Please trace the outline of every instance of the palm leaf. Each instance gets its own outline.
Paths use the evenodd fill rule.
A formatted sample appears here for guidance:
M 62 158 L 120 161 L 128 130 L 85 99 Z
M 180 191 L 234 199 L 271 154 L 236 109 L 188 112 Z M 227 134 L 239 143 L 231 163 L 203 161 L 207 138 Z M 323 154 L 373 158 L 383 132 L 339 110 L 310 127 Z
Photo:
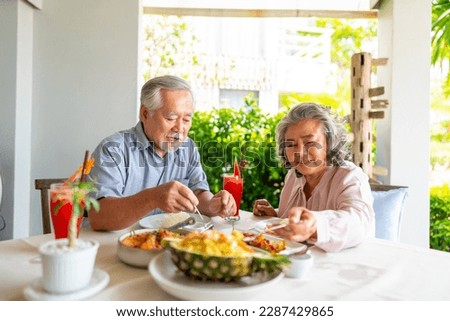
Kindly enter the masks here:
M 432 20 L 433 18 L 432 27 L 432 59 L 431 61 L 433 65 L 441 63 L 445 60 L 450 59 L 450 46 L 449 48 L 450 40 L 450 0 L 437 0 L 433 2 L 432 11 Z

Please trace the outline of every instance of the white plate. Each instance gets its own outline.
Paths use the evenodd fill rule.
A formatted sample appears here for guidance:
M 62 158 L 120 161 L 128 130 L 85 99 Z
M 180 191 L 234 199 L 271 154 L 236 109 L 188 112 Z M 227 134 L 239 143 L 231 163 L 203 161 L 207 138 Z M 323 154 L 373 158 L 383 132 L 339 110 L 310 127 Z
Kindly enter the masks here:
M 88 286 L 78 291 L 68 293 L 60 294 L 54 293 L 50 293 L 45 290 L 42 285 L 42 278 L 39 278 L 33 281 L 30 285 L 25 288 L 23 293 L 26 300 L 48 301 L 67 300 L 81 300 L 91 296 L 99 292 L 105 288 L 108 284 L 110 279 L 108 273 L 102 270 L 98 269 L 94 269 L 93 275 L 90 282 Z
M 164 223 L 168 216 L 174 214 L 168 213 L 160 213 L 162 214 L 157 214 L 145 217 L 139 221 L 139 225 L 144 228 L 155 229 L 162 228 Z M 212 228 L 213 224 L 210 217 L 203 215 L 202 216 L 205 222 L 206 228 L 203 224 L 199 215 L 194 213 L 187 213 L 197 221 L 192 225 L 187 225 L 180 230 L 193 231 L 203 231 Z
M 157 284 L 166 292 L 177 298 L 185 300 L 202 301 L 202 300 L 219 301 L 231 300 L 235 301 L 244 300 L 252 300 L 252 296 L 260 292 L 264 288 L 269 287 L 283 278 L 284 274 L 281 272 L 274 276 L 264 279 L 257 277 L 243 277 L 240 281 L 227 283 L 222 282 L 202 281 L 194 280 L 187 277 L 181 272 L 177 270 L 170 257 L 170 253 L 166 251 L 156 256 L 149 264 L 149 272 Z
M 285 219 L 279 218 L 272 218 L 263 221 L 259 221 L 259 222 L 255 224 L 254 228 L 259 232 L 261 233 L 265 233 L 266 231 L 265 229 L 268 224 L 272 224 L 277 223 Z
M 306 251 L 307 249 L 307 245 L 305 245 L 305 244 L 287 240 L 284 240 L 285 242 L 286 248 L 278 253 L 278 254 L 285 255 L 291 255 L 300 252 Z M 279 237 L 268 234 L 263 233 L 265 238 L 266 238 L 273 241 L 279 240 L 283 240 L 283 239 Z M 258 222 L 261 223 L 263 222 Z

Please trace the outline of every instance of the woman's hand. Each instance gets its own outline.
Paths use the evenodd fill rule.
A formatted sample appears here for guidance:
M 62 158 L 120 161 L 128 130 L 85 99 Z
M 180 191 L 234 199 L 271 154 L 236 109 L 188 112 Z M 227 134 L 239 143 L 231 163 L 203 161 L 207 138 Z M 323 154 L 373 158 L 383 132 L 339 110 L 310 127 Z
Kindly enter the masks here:
M 253 214 L 256 216 L 277 216 L 277 212 L 275 210 L 266 199 L 259 199 L 255 201 L 253 208 Z
M 289 222 L 287 226 L 273 231 L 272 233 L 286 239 L 297 242 L 302 242 L 311 238 L 317 238 L 317 229 L 316 225 L 317 221 L 311 212 L 307 209 L 303 207 L 294 207 L 289 210 L 288 215 Z

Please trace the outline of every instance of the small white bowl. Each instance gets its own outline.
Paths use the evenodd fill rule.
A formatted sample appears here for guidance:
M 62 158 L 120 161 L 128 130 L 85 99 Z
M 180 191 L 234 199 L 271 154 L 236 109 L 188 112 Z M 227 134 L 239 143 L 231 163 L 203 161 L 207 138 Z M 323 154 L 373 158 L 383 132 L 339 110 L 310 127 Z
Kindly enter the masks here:
M 285 272 L 286 276 L 290 278 L 295 278 L 305 280 L 310 270 L 313 265 L 313 257 L 308 250 L 306 254 L 292 255 L 289 257 L 291 262 L 290 266 L 288 268 Z
M 149 250 L 137 248 L 133 248 L 125 245 L 121 242 L 127 237 L 136 234 L 147 233 L 157 231 L 157 229 L 140 229 L 130 232 L 126 233 L 120 236 L 118 240 L 117 254 L 120 260 L 125 263 L 136 267 L 143 268 L 147 268 L 149 263 L 153 257 L 162 252 L 165 249 L 159 249 Z

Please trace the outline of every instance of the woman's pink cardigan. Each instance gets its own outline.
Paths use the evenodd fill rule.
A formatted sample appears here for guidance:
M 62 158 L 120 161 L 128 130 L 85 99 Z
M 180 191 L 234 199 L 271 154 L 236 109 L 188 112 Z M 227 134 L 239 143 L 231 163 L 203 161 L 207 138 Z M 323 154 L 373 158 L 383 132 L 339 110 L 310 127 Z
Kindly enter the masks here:
M 308 242 L 313 244 L 327 252 L 335 252 L 358 245 L 368 236 L 374 236 L 375 224 L 373 205 L 373 199 L 367 175 L 361 169 L 351 162 L 346 162 L 344 166 L 327 168 L 319 183 L 312 192 L 311 196 L 307 201 L 303 190 L 306 180 L 302 177 L 296 177 L 295 170 L 291 168 L 285 178 L 285 184 L 281 193 L 278 213 L 278 217 L 287 217 L 289 208 L 299 206 L 305 207 L 312 212 L 317 221 L 317 239 L 309 239 Z

